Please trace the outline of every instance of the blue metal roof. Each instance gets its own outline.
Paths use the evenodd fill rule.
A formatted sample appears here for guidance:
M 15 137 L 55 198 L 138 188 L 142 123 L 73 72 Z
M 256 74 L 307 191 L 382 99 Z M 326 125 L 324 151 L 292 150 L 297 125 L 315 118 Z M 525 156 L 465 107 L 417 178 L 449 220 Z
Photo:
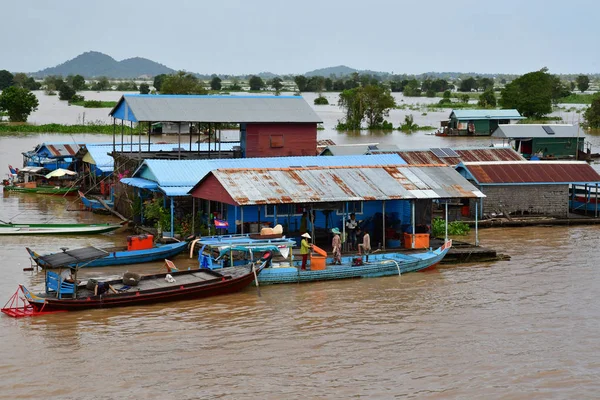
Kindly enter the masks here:
M 158 188 L 158 184 L 155 182 L 150 181 L 145 179 L 139 178 L 133 177 L 135 178 L 125 178 L 121 179 L 121 182 L 127 185 L 136 187 L 150 190 L 154 190 Z
M 495 119 L 524 119 L 516 109 L 489 110 L 487 109 L 463 109 L 459 110 L 452 110 L 450 117 L 451 119 L 453 115 L 458 119 L 461 120 L 472 120 Z
M 147 181 L 153 180 L 157 183 L 159 189 L 169 196 L 180 196 L 187 195 L 192 188 L 212 170 L 227 168 L 269 168 L 304 167 L 314 166 L 318 167 L 337 166 L 374 166 L 407 164 L 398 154 L 383 154 L 381 155 L 337 156 L 309 156 L 287 157 L 255 158 L 195 160 L 147 160 L 134 172 L 134 177 L 144 177 Z
M 113 144 L 87 144 L 86 147 L 88 152 L 95 162 L 96 167 L 103 172 L 111 172 L 114 168 L 114 159 L 109 154 L 113 149 Z M 163 151 L 168 152 L 177 151 L 180 146 L 184 151 L 190 151 L 190 147 L 189 143 L 182 143 L 181 146 L 176 143 L 162 144 L 151 144 L 148 151 L 148 143 L 141 143 L 141 151 L 144 152 L 150 151 L 155 152 Z M 139 151 L 139 143 L 132 144 L 126 143 L 123 146 L 123 153 L 133 152 L 134 153 Z M 231 151 L 235 146 L 239 146 L 239 142 L 220 143 L 220 149 L 223 151 Z M 209 151 L 209 143 L 200 143 L 199 147 L 200 151 Z M 219 144 L 210 143 L 210 151 L 219 151 Z M 198 143 L 192 143 L 191 151 L 198 151 Z M 115 146 L 117 151 L 121 152 L 121 145 L 120 143 Z

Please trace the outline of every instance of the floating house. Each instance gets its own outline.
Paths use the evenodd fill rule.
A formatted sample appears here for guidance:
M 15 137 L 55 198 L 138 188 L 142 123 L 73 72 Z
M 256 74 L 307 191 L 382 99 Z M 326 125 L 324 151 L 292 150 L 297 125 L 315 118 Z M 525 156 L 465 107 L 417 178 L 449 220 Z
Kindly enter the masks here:
M 34 150 L 22 153 L 23 157 L 23 167 L 43 167 L 50 171 L 60 168 L 68 169 L 74 160 L 75 156 L 82 145 L 73 143 L 43 143 L 36 146 Z
M 442 121 L 440 130 L 435 134 L 438 136 L 490 136 L 498 126 L 517 122 L 517 121 L 525 118 L 515 109 L 491 110 L 485 109 L 461 109 L 452 111 L 447 121 Z
M 189 191 L 194 197 L 224 204 L 222 218 L 229 222 L 230 231 L 244 232 L 245 221 L 267 221 L 272 224 L 282 223 L 285 232 L 298 231 L 297 221 L 305 210 L 312 216 L 312 235 L 316 243 L 330 243 L 330 229 L 336 227 L 344 231 L 344 222 L 352 212 L 370 232 L 373 246 L 395 247 L 399 245 L 398 235 L 406 234 L 405 243 L 414 239 L 417 234 L 429 234 L 427 227 L 431 225 L 433 201 L 448 201 L 465 198 L 474 200 L 485 196 L 451 167 L 443 166 L 413 166 L 398 164 L 376 166 L 318 166 L 290 167 L 226 168 L 213 170 Z M 425 231 L 417 231 L 417 226 L 425 226 Z M 335 157 L 319 157 L 325 161 Z M 374 155 L 361 157 L 379 157 Z
M 455 166 L 462 162 L 493 161 L 524 161 L 524 158 L 510 147 L 481 147 L 479 148 L 438 148 L 407 150 L 398 151 L 397 153 L 408 165 L 431 164 L 441 164 L 451 166 Z
M 330 145 L 325 147 L 318 155 L 325 156 L 356 155 L 376 154 L 385 153 L 394 153 L 400 151 L 397 145 L 382 143 L 362 143 L 360 144 Z
M 299 168 L 309 166 L 347 166 L 404 164 L 403 160 L 396 154 L 387 154 L 383 155 L 322 157 L 317 156 L 297 157 L 281 157 L 193 160 L 164 160 L 148 159 L 128 178 L 122 178 L 121 183 L 130 187 L 135 191 L 135 197 L 144 199 L 158 195 L 163 197 L 165 206 L 170 207 L 171 215 L 170 234 L 173 234 L 176 204 L 181 209 L 187 202 L 190 209 L 201 210 L 207 214 L 216 211 L 224 215 L 226 211 L 221 203 L 217 204 L 207 201 L 195 203 L 189 193 L 197 183 L 212 171 L 217 169 L 228 168 L 242 169 L 246 168 L 267 167 L 273 168 L 282 167 Z M 247 214 L 245 222 L 258 224 L 252 226 L 257 227 L 262 215 L 264 221 L 265 213 L 257 215 Z M 235 220 L 230 224 L 230 229 L 235 230 Z M 299 227 L 299 215 L 295 223 Z
M 510 162 L 469 162 L 461 163 L 455 168 L 459 173 L 482 191 L 487 196 L 479 200 L 483 203 L 477 208 L 472 200 L 469 205 L 470 215 L 474 216 L 478 210 L 480 216 L 498 214 L 509 215 L 538 215 L 558 217 L 562 218 L 567 217 L 569 210 L 569 185 L 585 185 L 600 183 L 600 176 L 587 162 L 581 161 L 512 161 Z
M 149 137 L 152 124 L 158 122 L 168 122 L 184 126 L 183 124 L 208 124 L 218 130 L 220 124 L 239 124 L 242 157 L 291 156 L 314 155 L 317 147 L 317 124 L 323 122 L 306 101 L 300 96 L 233 96 L 191 95 L 131 95 L 125 94 L 109 114 L 116 120 L 138 123 L 139 127 L 145 126 Z M 177 133 L 190 134 L 190 131 Z
M 510 125 L 501 125 L 493 132 L 492 137 L 507 141 L 513 148 L 527 159 L 585 159 L 592 150 L 588 148 L 584 153 L 585 138 L 584 134 L 578 126 L 563 124 L 554 124 L 550 125 L 536 124 L 514 124 Z

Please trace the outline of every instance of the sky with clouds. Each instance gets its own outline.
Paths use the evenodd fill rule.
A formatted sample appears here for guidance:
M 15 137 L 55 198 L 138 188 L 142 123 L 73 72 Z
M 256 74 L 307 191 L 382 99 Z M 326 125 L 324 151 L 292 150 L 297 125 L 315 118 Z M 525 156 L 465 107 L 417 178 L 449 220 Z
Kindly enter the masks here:
M 32 72 L 56 65 L 91 50 L 103 52 L 118 60 L 139 56 L 154 60 L 174 69 L 201 73 L 246 74 L 268 71 L 281 74 L 300 73 L 329 66 L 346 65 L 353 68 L 400 73 L 415 73 L 453 71 L 487 73 L 524 73 L 546 67 L 553 73 L 600 73 L 600 0 L 505 0 L 501 1 L 473 0 L 422 0 L 418 1 L 390 0 L 287 0 L 220 0 L 216 1 L 170 0 L 4 0 L 0 25 L 0 68 L 16 72 Z

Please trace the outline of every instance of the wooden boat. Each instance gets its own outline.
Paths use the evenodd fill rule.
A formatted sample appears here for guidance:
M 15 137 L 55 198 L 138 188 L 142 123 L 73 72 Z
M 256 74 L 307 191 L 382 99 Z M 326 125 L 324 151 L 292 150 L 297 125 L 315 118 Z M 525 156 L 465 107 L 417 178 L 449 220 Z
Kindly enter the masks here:
M 378 253 L 371 254 L 367 257 L 347 256 L 342 258 L 342 265 L 333 265 L 333 259 L 327 257 L 327 253 L 315 246 L 312 248 L 320 253 L 311 256 L 311 260 L 309 264 L 309 270 L 300 270 L 300 261 L 293 259 L 289 251 L 290 258 L 284 256 L 285 261 L 281 263 L 273 262 L 265 268 L 259 277 L 258 281 L 260 285 L 271 284 L 309 282 L 340 279 L 382 277 L 420 271 L 438 264 L 445 257 L 453 242 L 449 241 L 437 249 L 419 253 L 392 252 Z M 224 256 L 235 251 L 244 251 L 244 246 L 232 246 L 234 247 L 221 249 L 220 256 L 210 262 L 206 260 L 207 252 L 199 255 L 200 265 L 207 265 L 212 268 L 217 268 L 222 265 L 225 259 L 225 266 L 230 264 Z M 252 251 L 277 251 L 282 254 L 281 249 L 273 245 L 266 245 L 259 247 L 255 247 Z
M 20 285 L 17 291 L 1 311 L 9 316 L 16 317 L 33 316 L 49 312 L 85 310 L 90 309 L 139 305 L 164 302 L 195 299 L 236 292 L 248 286 L 262 270 L 268 259 L 260 261 L 258 266 L 254 264 L 238 267 L 231 267 L 218 271 L 204 269 L 181 271 L 171 271 L 167 273 L 139 276 L 132 285 L 130 279 L 104 280 L 100 279 L 96 282 L 102 282 L 111 289 L 103 294 L 96 294 L 95 289 L 97 283 L 93 280 L 76 284 L 66 282 L 61 275 L 51 270 L 46 269 L 45 289 L 44 293 L 34 294 L 23 285 Z M 52 257 L 46 257 L 45 261 L 56 267 L 70 263 L 68 251 L 57 256 L 58 261 L 54 263 Z M 92 257 L 80 254 L 76 258 L 83 261 L 106 254 L 98 249 L 88 248 L 88 255 L 95 253 Z M 76 269 L 74 269 L 76 282 Z
M 85 208 L 91 211 L 96 212 L 109 212 L 114 206 L 113 201 L 109 200 L 104 200 L 100 201 L 99 199 L 95 199 L 86 197 L 81 191 L 78 191 L 79 196 Z
M 55 235 L 59 234 L 68 235 L 95 234 L 110 232 L 119 228 L 124 224 L 113 224 L 109 223 L 97 224 L 35 224 L 13 223 L 0 223 L 0 235 L 34 235 L 51 234 Z
M 4 190 L 8 192 L 27 193 L 41 194 L 48 195 L 60 195 L 64 196 L 69 195 L 75 195 L 79 188 L 80 187 L 66 187 L 47 185 L 38 185 L 20 184 L 12 185 L 14 184 L 4 185 Z
M 144 263 L 171 258 L 184 251 L 188 244 L 187 241 L 167 244 L 156 244 L 150 248 L 129 250 L 126 247 L 121 250 L 109 249 L 102 249 L 109 254 L 104 257 L 96 259 L 84 264 L 78 266 L 79 268 L 90 267 L 99 267 L 131 264 Z M 27 247 L 26 248 L 31 258 L 36 264 L 42 268 L 46 268 L 49 266 L 43 260 L 44 257 Z M 73 263 L 66 266 L 75 267 L 77 263 Z M 58 254 L 53 253 L 47 255 Z

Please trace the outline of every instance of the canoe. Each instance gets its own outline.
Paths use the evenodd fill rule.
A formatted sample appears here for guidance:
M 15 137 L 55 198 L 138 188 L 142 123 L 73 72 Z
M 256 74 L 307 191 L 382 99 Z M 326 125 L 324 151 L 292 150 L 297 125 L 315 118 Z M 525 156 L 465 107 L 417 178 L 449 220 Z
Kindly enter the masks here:
M 328 258 L 327 254 L 316 246 L 312 248 L 322 254 L 312 254 L 308 270 L 300 270 L 301 260 L 292 257 L 291 252 L 282 249 L 275 245 L 266 245 L 252 249 L 252 251 L 263 251 L 270 250 L 274 253 L 279 252 L 287 260 L 281 263 L 274 262 L 266 267 L 258 279 L 259 285 L 290 283 L 299 283 L 341 279 L 382 277 L 420 271 L 437 265 L 445 256 L 453 244 L 450 239 L 440 248 L 423 252 L 395 252 L 375 253 L 368 256 L 350 256 L 342 257 L 342 265 L 333 265 L 333 258 Z M 238 245 L 228 248 L 220 248 L 218 257 L 208 260 L 213 252 L 205 251 L 199 254 L 199 263 L 210 268 L 218 268 L 224 263 L 229 266 L 229 261 L 225 257 L 228 253 L 243 252 L 246 247 Z
M 109 223 L 99 224 L 24 224 L 11 223 L 7 224 L 0 224 L 0 235 L 23 235 L 62 234 L 67 235 L 71 234 L 75 235 L 86 234 L 95 234 L 104 233 L 116 230 L 122 226 L 122 224 L 113 224 Z
M 28 290 L 24 285 L 20 285 L 17 291 L 1 311 L 9 316 L 16 317 L 33 316 L 48 313 L 64 311 L 75 311 L 102 308 L 130 306 L 175 301 L 196 299 L 237 292 L 248 286 L 262 270 L 267 261 L 266 260 L 257 266 L 253 264 L 239 267 L 230 267 L 217 271 L 206 269 L 179 271 L 150 275 L 140 276 L 135 285 L 127 284 L 132 282 L 126 279 L 108 280 L 99 279 L 96 281 L 108 284 L 110 289 L 108 292 L 96 295 L 93 281 L 75 285 L 63 281 L 60 274 L 46 269 L 46 290 L 42 293 L 35 294 Z
M 188 244 L 187 241 L 167 244 L 157 244 L 148 249 L 113 251 L 108 251 L 111 249 L 102 249 L 110 254 L 104 257 L 96 259 L 84 264 L 80 264 L 78 268 L 93 267 L 99 267 L 121 265 L 133 264 L 151 262 L 173 257 L 185 250 Z M 44 260 L 45 257 L 61 253 L 55 253 L 44 255 L 39 254 L 27 247 L 25 248 L 34 262 L 42 268 L 50 267 Z M 73 267 L 77 266 L 76 261 L 65 266 Z
M 38 185 L 35 187 L 24 187 L 12 185 L 5 185 L 3 190 L 10 192 L 25 193 L 29 193 L 51 195 L 75 195 L 79 189 L 78 187 L 66 187 L 46 185 Z

